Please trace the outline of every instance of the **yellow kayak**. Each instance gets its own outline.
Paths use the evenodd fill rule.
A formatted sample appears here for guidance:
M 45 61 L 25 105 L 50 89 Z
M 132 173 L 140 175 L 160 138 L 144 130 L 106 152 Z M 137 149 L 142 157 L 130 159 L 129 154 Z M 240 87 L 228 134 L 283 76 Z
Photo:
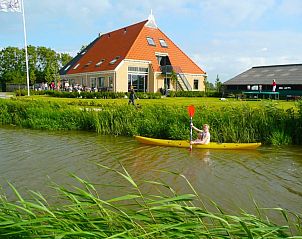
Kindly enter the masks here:
M 207 149 L 229 149 L 227 150 L 236 149 L 255 149 L 262 145 L 260 144 L 262 143 L 224 143 L 210 142 L 209 144 L 205 145 L 200 144 L 196 144 L 192 145 L 194 147 L 192 148 Z M 135 138 L 138 142 L 146 144 L 162 146 L 181 147 L 185 148 L 189 148 L 191 146 L 190 145 L 189 141 L 185 140 L 171 140 L 159 139 L 151 138 L 140 136 L 135 136 Z

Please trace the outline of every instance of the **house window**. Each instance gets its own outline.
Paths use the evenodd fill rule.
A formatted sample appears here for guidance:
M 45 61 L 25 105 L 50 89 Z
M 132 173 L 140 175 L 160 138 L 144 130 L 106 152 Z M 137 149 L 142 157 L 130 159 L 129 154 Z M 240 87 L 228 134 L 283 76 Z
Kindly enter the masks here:
M 134 72 L 138 72 L 139 71 L 139 67 L 128 67 L 128 71 Z
M 194 79 L 194 89 L 197 90 L 199 89 L 199 80 L 198 79 Z
M 148 81 L 148 67 L 133 67 L 129 66 L 128 69 L 128 89 L 130 90 L 132 86 L 135 90 L 136 91 L 141 92 L 145 92 L 147 91 Z
M 253 85 L 251 88 L 252 91 L 258 91 L 258 85 Z
M 108 78 L 109 86 L 111 88 L 113 88 L 113 79 L 110 75 Z
M 96 87 L 96 78 L 94 77 L 92 78 L 90 78 L 91 83 L 91 87 L 94 88 Z
M 170 89 L 171 83 L 171 79 L 169 78 L 164 78 L 164 89 Z
M 87 62 L 84 66 L 85 67 L 89 67 L 87 66 L 91 65 L 92 61 Z
M 155 42 L 154 42 L 153 38 L 149 37 L 147 37 L 147 41 L 149 45 L 154 46 L 155 46 Z
M 104 88 L 105 86 L 105 77 L 99 77 L 98 80 L 99 80 L 98 85 L 99 83 L 99 88 Z
M 79 63 L 72 69 L 77 69 L 80 64 Z
M 111 60 L 109 64 L 113 64 L 121 57 L 119 56 L 115 57 L 112 61 Z
M 148 73 L 148 68 L 143 67 L 139 67 L 139 71 L 141 72 L 145 72 Z
M 133 87 L 135 91 L 142 92 L 146 92 L 147 90 L 148 79 L 148 75 L 144 75 L 128 74 L 128 90 L 130 90 L 132 86 Z
M 148 73 L 148 68 L 146 67 L 128 67 L 128 71 L 131 72 L 137 72 L 144 73 Z
M 161 39 L 159 40 L 161 47 L 167 48 L 168 46 L 165 40 Z
M 97 67 L 101 65 L 105 60 L 106 59 L 101 59 L 98 63 L 97 62 L 95 66 Z

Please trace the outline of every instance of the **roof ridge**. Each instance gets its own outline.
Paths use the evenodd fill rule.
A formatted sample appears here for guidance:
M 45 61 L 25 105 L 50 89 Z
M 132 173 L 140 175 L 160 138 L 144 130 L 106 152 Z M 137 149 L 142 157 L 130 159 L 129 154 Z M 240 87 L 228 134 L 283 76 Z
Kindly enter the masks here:
M 145 23 L 149 20 L 143 20 L 145 21 L 138 22 L 134 24 L 132 24 L 128 26 L 122 27 L 118 29 L 108 32 L 103 33 L 102 35 L 104 35 L 116 32 L 121 30 L 124 29 L 135 26 L 136 25 L 143 24 L 141 23 Z
M 302 66 L 302 64 L 281 64 L 277 65 L 273 65 L 261 66 L 255 66 L 250 69 L 255 68 L 262 68 L 271 67 L 275 67 L 290 66 Z

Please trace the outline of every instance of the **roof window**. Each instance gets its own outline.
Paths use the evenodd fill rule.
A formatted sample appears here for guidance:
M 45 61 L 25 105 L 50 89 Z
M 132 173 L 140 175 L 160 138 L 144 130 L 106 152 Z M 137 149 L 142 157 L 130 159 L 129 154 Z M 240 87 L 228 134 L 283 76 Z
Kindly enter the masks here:
M 86 67 L 87 67 L 92 64 L 92 61 L 90 61 L 83 66 Z
M 101 65 L 105 60 L 106 59 L 101 59 L 98 63 L 97 62 L 95 66 L 97 67 Z
M 80 64 L 79 62 L 76 66 L 74 66 L 73 70 L 74 68 L 74 70 L 77 69 Z
M 81 55 L 83 55 L 88 51 L 84 50 L 85 51 L 81 52 Z
M 70 67 L 72 65 L 68 65 L 64 70 L 67 71 Z
M 161 47 L 167 48 L 168 46 L 165 40 L 163 39 L 159 39 L 159 40 Z
M 109 64 L 113 64 L 121 57 L 119 56 L 115 57 L 111 62 L 110 60 Z
M 154 38 L 148 37 L 146 38 L 149 45 L 154 46 L 155 46 L 155 43 L 153 39 Z

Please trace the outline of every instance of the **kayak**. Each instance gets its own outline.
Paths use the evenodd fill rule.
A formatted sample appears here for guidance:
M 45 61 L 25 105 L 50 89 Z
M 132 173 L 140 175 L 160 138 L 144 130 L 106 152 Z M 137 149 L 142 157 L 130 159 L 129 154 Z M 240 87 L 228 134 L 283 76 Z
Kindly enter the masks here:
M 193 148 L 204 149 L 225 149 L 229 150 L 238 149 L 255 149 L 262 145 L 260 144 L 262 143 L 223 143 L 211 142 L 208 144 L 192 144 Z M 140 136 L 135 136 L 135 139 L 139 142 L 145 144 L 161 146 L 180 147 L 184 148 L 188 148 L 191 146 L 190 145 L 189 141 L 185 140 L 171 140 L 159 139 L 151 138 Z

